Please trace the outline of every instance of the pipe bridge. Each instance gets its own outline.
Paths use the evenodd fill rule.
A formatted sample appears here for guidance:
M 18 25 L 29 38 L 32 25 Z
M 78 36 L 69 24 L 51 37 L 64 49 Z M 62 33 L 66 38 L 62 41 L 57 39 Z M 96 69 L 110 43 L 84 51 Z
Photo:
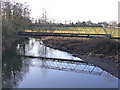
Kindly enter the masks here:
M 19 32 L 16 34 L 21 35 L 28 36 L 37 37 L 46 36 L 50 36 L 65 37 L 78 37 L 93 38 L 103 38 L 105 37 L 114 38 L 110 36 L 112 35 L 109 33 L 108 32 L 104 25 L 103 24 L 99 26 L 90 26 L 92 27 L 88 26 L 90 27 L 86 26 L 73 27 L 67 26 L 68 27 L 63 26 L 43 26 L 35 27 L 35 30 L 27 30 L 24 32 Z

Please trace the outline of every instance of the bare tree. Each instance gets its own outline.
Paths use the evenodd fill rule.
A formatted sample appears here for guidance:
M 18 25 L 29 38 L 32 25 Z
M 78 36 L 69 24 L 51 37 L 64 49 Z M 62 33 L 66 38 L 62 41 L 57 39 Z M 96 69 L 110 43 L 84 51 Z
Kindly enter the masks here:
M 69 24 L 71 24 L 71 20 L 69 20 Z
M 42 23 L 45 24 L 47 23 L 47 14 L 46 9 L 43 9 L 42 16 L 41 20 L 42 18 Z
M 39 17 L 38 22 L 40 25 L 42 22 L 42 21 Z
M 65 20 L 65 24 L 67 24 L 67 20 Z

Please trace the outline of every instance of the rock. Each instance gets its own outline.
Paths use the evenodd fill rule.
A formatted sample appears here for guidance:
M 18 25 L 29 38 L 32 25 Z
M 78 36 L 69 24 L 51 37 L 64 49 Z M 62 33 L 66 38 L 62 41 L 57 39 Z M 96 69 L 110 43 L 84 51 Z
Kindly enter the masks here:
M 95 56 L 102 58 L 105 56 L 102 54 L 95 54 Z
M 94 56 L 94 53 L 91 52 L 87 55 L 90 56 Z
M 113 56 L 109 56 L 109 58 L 113 58 Z

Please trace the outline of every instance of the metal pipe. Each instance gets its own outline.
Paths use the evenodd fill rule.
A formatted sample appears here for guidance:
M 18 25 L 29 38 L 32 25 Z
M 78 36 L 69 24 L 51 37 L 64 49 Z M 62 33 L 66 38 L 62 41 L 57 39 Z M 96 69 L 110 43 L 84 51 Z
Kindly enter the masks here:
M 104 25 L 105 24 L 101 24 L 101 25 L 103 28 L 106 34 L 108 35 L 108 33 Z

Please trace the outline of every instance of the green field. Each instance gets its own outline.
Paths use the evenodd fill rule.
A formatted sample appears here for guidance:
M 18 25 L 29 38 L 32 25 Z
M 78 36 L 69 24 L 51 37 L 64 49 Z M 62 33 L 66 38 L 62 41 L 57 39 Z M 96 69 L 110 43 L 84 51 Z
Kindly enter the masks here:
M 33 31 L 36 32 L 44 32 L 59 33 L 74 33 L 89 34 L 106 34 L 103 28 L 101 27 L 35 27 Z M 119 33 L 120 29 L 119 27 L 119 29 L 117 28 L 110 28 L 106 27 L 106 29 L 109 35 L 110 33 L 112 37 L 120 37 L 120 31 Z M 31 30 L 26 30 L 26 32 L 31 32 Z

